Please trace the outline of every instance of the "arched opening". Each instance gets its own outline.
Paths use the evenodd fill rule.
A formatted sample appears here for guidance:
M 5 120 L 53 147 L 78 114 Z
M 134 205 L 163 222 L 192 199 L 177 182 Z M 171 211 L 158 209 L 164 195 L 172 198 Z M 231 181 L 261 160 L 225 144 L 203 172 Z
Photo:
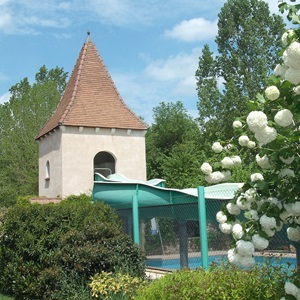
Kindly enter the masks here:
M 107 152 L 102 151 L 98 153 L 97 153 L 94 158 L 94 173 L 96 172 L 101 174 L 106 177 L 111 174 L 114 174 L 115 172 L 115 159 L 111 154 Z

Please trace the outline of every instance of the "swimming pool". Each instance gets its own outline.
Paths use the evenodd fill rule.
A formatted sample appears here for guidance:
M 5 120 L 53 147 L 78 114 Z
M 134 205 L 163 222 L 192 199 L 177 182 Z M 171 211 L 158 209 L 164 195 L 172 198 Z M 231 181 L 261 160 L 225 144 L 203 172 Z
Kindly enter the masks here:
M 180 269 L 180 260 L 179 258 L 169 259 L 163 259 L 160 258 L 156 259 L 150 259 L 146 260 L 146 266 L 151 268 L 151 267 L 155 268 L 164 269 L 176 270 Z M 296 258 L 292 257 L 283 257 L 279 259 L 274 257 L 271 258 L 272 265 L 287 264 L 295 265 L 296 267 Z M 194 269 L 202 267 L 201 266 L 201 258 L 199 257 L 190 257 L 188 260 L 188 266 L 190 269 Z M 209 256 L 208 263 L 209 265 L 214 262 L 224 261 L 227 260 L 227 255 L 215 255 L 213 256 Z M 260 263 L 264 262 L 268 258 L 260 256 L 256 256 L 255 259 L 256 262 Z

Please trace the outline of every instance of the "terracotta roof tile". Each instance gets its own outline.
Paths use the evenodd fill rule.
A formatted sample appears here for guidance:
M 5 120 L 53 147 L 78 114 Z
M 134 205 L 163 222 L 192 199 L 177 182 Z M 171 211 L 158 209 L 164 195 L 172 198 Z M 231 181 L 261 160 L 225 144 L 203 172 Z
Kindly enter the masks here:
M 128 129 L 147 130 L 147 125 L 132 112 L 124 102 L 119 93 L 103 61 L 89 35 L 81 50 L 77 61 L 63 95 L 53 115 L 37 135 L 36 140 L 60 125 L 69 126 L 97 127 L 104 128 L 117 128 Z

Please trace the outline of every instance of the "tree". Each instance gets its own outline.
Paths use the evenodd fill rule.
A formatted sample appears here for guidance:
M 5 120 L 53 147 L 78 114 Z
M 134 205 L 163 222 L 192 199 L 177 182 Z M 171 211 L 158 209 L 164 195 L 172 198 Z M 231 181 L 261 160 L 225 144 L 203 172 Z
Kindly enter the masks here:
M 198 107 L 200 120 L 207 122 L 206 127 L 206 132 L 212 128 L 218 127 L 219 135 L 228 137 L 231 133 L 231 125 L 228 121 L 228 116 L 238 112 L 244 114 L 248 111 L 247 104 L 247 100 L 255 98 L 256 91 L 260 90 L 265 83 L 267 77 L 274 68 L 276 55 L 281 46 L 280 42 L 280 38 L 284 30 L 284 24 L 281 17 L 276 15 L 270 15 L 268 4 L 260 0 L 228 0 L 224 5 L 219 14 L 218 27 L 218 34 L 215 40 L 218 47 L 218 56 L 212 60 L 212 54 L 206 45 L 203 50 L 202 56 L 199 60 L 199 66 L 196 72 L 198 94 L 199 100 Z M 223 96 L 219 96 L 216 86 L 215 77 L 218 77 L 224 84 Z M 214 78 L 211 80 L 203 80 L 210 77 Z
M 153 109 L 154 113 L 154 122 L 149 129 L 146 135 L 146 146 L 147 170 L 148 178 L 156 178 L 154 177 L 162 178 L 175 176 L 177 179 L 179 169 L 166 168 L 166 163 L 170 164 L 171 157 L 175 154 L 175 149 L 179 149 L 179 145 L 187 143 L 192 140 L 190 147 L 193 147 L 194 151 L 193 156 L 198 156 L 199 158 L 200 149 L 195 146 L 199 137 L 199 129 L 196 121 L 191 117 L 183 106 L 182 102 L 178 101 L 174 103 L 165 103 L 163 102 L 158 106 Z M 184 150 L 185 155 L 189 156 L 190 154 Z M 173 173 L 165 174 L 166 170 L 167 170 Z
M 216 61 L 213 57 L 213 52 L 210 51 L 209 45 L 205 44 L 202 51 L 202 55 L 199 59 L 199 68 L 197 69 L 195 74 L 197 82 L 197 87 L 198 97 L 197 106 L 199 114 L 199 124 L 202 131 L 207 141 L 210 137 L 211 133 L 217 133 L 216 127 L 217 128 L 219 124 L 219 119 L 216 117 L 220 114 L 223 96 L 218 88 L 217 67 Z M 214 136 L 213 140 L 216 138 Z
M 67 73 L 58 67 L 48 71 L 44 65 L 36 75 L 36 83 L 31 85 L 26 77 L 18 83 L 11 87 L 10 91 L 11 95 L 9 102 L 0 106 L 0 115 L 1 119 L 0 132 L 0 176 L 1 180 L 0 189 L 0 201 L 1 205 L 6 205 L 14 201 L 17 196 L 28 195 L 36 195 L 38 192 L 38 146 L 34 139 L 38 131 L 50 117 L 57 105 L 66 84 Z
M 285 28 L 282 17 L 274 14 L 270 15 L 268 4 L 260 0 L 249 0 L 245 1 L 233 0 L 227 0 L 218 16 L 218 34 L 216 38 L 219 53 L 218 60 L 219 75 L 227 82 L 229 78 L 232 78 L 241 95 L 246 95 L 250 100 L 256 97 L 256 91 L 261 90 L 265 83 L 266 78 L 274 68 L 278 50 L 281 48 L 281 37 Z

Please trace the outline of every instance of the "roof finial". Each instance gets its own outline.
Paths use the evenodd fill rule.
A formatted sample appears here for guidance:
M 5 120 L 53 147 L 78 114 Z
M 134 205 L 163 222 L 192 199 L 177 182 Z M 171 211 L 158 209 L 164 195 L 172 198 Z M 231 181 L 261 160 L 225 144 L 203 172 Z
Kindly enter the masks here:
M 90 36 L 90 32 L 88 29 L 87 33 L 87 37 L 85 43 L 93 42 L 92 41 Z

